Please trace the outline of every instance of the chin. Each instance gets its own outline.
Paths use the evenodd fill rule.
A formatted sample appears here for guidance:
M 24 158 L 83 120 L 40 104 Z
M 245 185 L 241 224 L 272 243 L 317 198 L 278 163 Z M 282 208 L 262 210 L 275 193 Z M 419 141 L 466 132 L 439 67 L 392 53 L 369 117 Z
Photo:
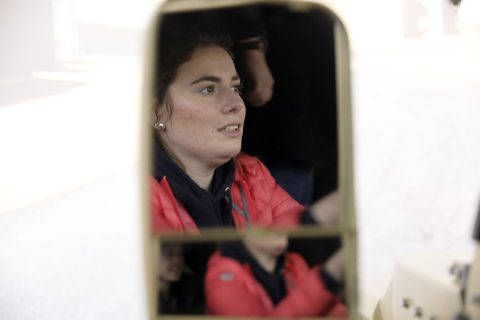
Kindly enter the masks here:
M 224 158 L 224 163 L 228 161 L 236 156 L 240 153 L 241 149 L 241 143 L 237 144 L 239 145 L 232 146 L 228 146 L 230 147 L 224 149 L 220 152 L 218 153 L 223 160 Z

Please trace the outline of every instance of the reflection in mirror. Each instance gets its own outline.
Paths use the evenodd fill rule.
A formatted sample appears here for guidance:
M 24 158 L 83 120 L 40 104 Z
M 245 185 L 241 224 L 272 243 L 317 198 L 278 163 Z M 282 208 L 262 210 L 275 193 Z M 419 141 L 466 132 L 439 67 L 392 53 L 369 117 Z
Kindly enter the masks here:
M 153 140 L 152 204 L 153 226 L 155 231 L 173 230 L 182 232 L 210 227 L 233 226 L 242 228 L 250 224 L 284 226 L 311 224 L 330 227 L 337 225 L 340 218 L 337 185 L 338 168 L 334 28 L 335 22 L 330 13 L 318 7 L 300 10 L 289 6 L 268 4 L 163 14 L 157 29 L 151 117 Z
M 298 253 L 291 247 L 292 237 L 284 232 L 261 229 L 251 229 L 236 239 L 220 241 L 185 242 L 184 238 L 161 240 L 159 247 L 160 254 L 157 267 L 158 285 L 157 311 L 159 315 L 235 316 L 306 317 L 333 317 L 346 318 L 348 313 L 345 301 L 344 281 L 346 270 L 344 251 L 339 249 L 321 263 L 310 263 L 309 258 Z M 308 238 L 294 238 L 299 245 Z M 316 242 L 329 241 L 325 238 L 315 238 Z
M 345 31 L 334 14 L 323 7 L 298 1 L 213 8 L 199 10 L 201 1 L 167 1 L 157 17 L 153 31 L 152 63 L 148 64 L 147 75 L 151 149 L 150 208 L 154 242 L 161 236 L 163 242 L 154 255 L 160 255 L 156 278 L 159 282 L 157 310 L 163 314 L 203 314 L 227 315 L 229 311 L 239 315 L 274 315 L 313 316 L 346 315 L 345 300 L 349 302 L 350 311 L 356 310 L 355 222 L 353 218 L 353 175 L 351 157 L 348 46 Z M 288 249 L 274 250 L 276 254 L 259 255 L 254 246 L 269 243 L 264 237 L 259 243 L 247 238 L 228 244 L 225 238 L 204 238 L 211 232 L 225 232 L 228 226 L 235 236 L 253 228 L 266 227 L 289 233 Z M 219 296 L 227 303 L 237 303 L 235 287 L 227 285 L 220 290 L 220 283 L 230 282 L 228 273 L 248 269 L 249 289 L 256 288 L 247 298 L 260 294 L 252 303 L 261 303 L 260 307 L 234 309 L 216 305 Z M 211 269 L 207 261 L 216 257 L 237 267 L 223 276 L 221 271 Z M 292 253 L 295 260 L 297 273 L 287 273 Z M 193 237 L 202 242 L 185 242 Z M 337 130 L 343 137 L 338 144 Z M 251 270 L 263 270 L 260 276 Z M 228 256 L 232 251 L 241 256 Z M 272 263 L 281 267 L 271 269 Z M 219 5 L 221 0 L 209 3 Z M 296 309 L 295 302 L 303 306 Z

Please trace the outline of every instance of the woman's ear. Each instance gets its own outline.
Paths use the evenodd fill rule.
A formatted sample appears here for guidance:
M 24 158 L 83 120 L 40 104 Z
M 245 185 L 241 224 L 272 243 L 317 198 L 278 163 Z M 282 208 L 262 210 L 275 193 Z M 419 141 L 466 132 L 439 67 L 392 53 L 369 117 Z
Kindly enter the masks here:
M 151 120 L 151 124 L 153 125 L 161 119 L 162 114 L 162 110 L 164 110 L 164 104 L 159 102 L 157 98 L 154 98 L 154 100 L 151 106 L 151 114 L 150 118 Z
M 152 108 L 150 120 L 152 126 L 156 126 L 154 125 L 159 122 L 161 117 L 158 107 L 153 107 L 155 108 Z

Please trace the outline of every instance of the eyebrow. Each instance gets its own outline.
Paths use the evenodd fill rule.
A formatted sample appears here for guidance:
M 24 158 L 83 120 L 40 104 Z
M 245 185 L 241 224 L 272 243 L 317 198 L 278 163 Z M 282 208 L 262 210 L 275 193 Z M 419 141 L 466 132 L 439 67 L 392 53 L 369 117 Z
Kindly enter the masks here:
M 190 85 L 193 85 L 204 81 L 213 82 L 221 82 L 221 80 L 219 77 L 213 76 L 204 76 L 198 79 L 193 81 Z M 239 79 L 241 78 L 237 75 L 233 76 L 232 75 L 231 81 L 241 80 Z

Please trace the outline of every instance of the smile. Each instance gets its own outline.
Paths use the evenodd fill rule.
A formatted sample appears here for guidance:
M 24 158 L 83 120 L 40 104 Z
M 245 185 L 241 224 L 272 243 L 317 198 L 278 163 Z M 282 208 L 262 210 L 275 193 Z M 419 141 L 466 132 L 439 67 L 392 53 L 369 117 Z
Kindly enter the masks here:
M 239 130 L 240 126 L 238 124 L 236 125 L 228 125 L 222 128 L 221 131 L 228 132 L 235 132 Z
M 232 123 L 234 124 L 229 124 L 219 129 L 219 132 L 226 136 L 226 137 L 233 138 L 237 138 L 242 136 L 241 123 Z

